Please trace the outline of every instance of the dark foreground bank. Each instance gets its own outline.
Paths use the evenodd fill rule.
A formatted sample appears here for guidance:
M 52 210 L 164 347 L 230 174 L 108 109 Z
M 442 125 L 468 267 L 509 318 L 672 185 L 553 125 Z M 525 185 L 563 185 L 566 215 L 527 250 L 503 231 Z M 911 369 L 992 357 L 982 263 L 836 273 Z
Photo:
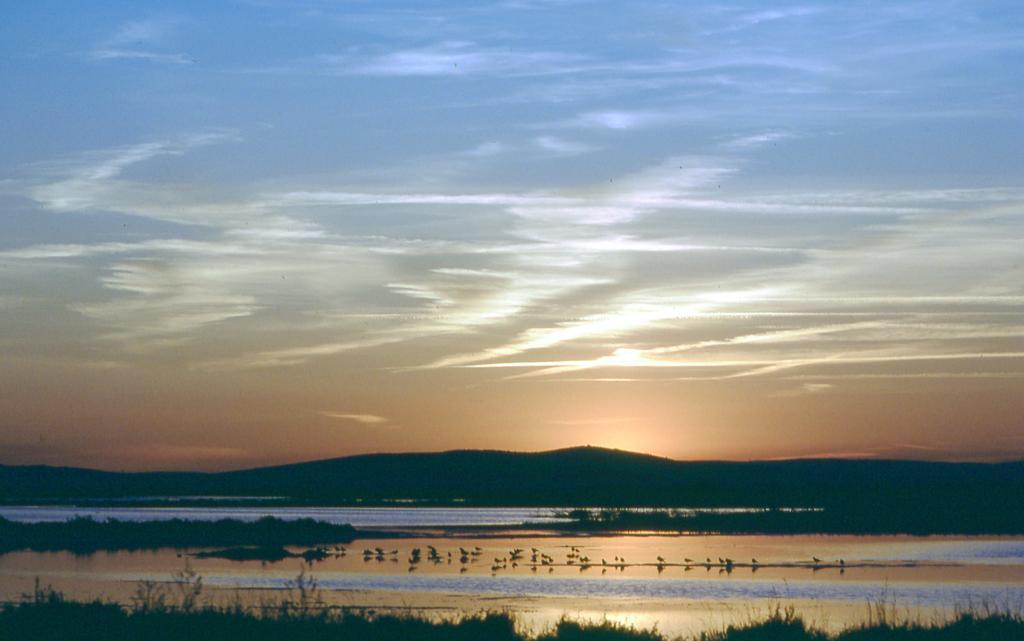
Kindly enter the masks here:
M 266 548 L 285 546 L 306 546 L 348 543 L 355 539 L 356 531 L 352 526 L 331 524 L 311 519 L 285 520 L 269 517 L 265 517 L 253 522 L 228 519 L 212 521 L 175 520 L 135 522 L 113 520 L 99 521 L 88 518 L 78 518 L 62 522 L 24 523 L 0 518 L 0 554 L 17 550 L 52 551 L 64 550 L 84 554 L 104 550 L 131 550 L 142 549 L 233 546 L 260 546 Z
M 444 621 L 432 621 L 412 616 L 375 615 L 363 612 L 342 612 L 320 608 L 310 590 L 301 586 L 296 599 L 262 609 L 259 616 L 243 606 L 197 607 L 183 591 L 181 603 L 173 606 L 147 597 L 143 587 L 132 608 L 102 602 L 80 603 L 66 601 L 56 592 L 38 590 L 23 602 L 0 608 L 0 639 L 31 641 L 137 641 L 235 641 L 308 641 L 668 641 L 661 633 L 606 623 L 589 625 L 567 620 L 533 638 L 519 632 L 512 615 L 491 613 Z M 952 622 L 931 625 L 884 620 L 853 627 L 833 636 L 811 629 L 791 611 L 779 610 L 762 620 L 699 635 L 701 641 L 1005 641 L 1024 638 L 1024 619 L 1017 615 L 965 613 Z

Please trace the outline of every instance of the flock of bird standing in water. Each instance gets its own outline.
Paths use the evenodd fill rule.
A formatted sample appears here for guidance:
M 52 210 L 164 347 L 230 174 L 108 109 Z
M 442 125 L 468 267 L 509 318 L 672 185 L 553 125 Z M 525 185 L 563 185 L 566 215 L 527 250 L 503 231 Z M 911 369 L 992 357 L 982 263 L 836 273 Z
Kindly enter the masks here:
M 752 573 L 763 567 L 786 568 L 806 568 L 814 571 L 830 568 L 838 569 L 842 574 L 847 566 L 844 559 L 828 561 L 812 556 L 809 560 L 785 562 L 763 563 L 752 557 L 749 562 L 742 562 L 726 557 L 695 559 L 685 557 L 680 561 L 671 561 L 662 556 L 657 556 L 654 562 L 629 563 L 624 557 L 615 555 L 610 561 L 606 558 L 592 559 L 577 546 L 569 546 L 564 561 L 558 561 L 552 556 L 532 546 L 529 550 L 521 548 L 510 549 L 501 557 L 494 556 L 489 567 L 492 576 L 496 576 L 499 572 L 524 567 L 533 572 L 541 570 L 553 573 L 556 567 L 578 568 L 580 573 L 595 568 L 600 568 L 603 575 L 609 570 L 622 571 L 630 567 L 654 567 L 660 575 L 668 567 L 679 567 L 686 571 L 703 568 L 708 572 L 715 568 L 720 573 L 731 573 L 738 568 L 749 568 Z M 425 545 L 427 552 L 425 558 L 421 547 L 412 548 L 407 559 L 409 572 L 415 572 L 424 562 L 436 565 L 459 565 L 459 573 L 467 573 L 472 566 L 481 567 L 485 549 L 478 546 L 469 549 L 462 547 L 442 553 L 434 545 Z M 388 551 L 381 547 L 367 548 L 362 551 L 363 562 L 399 562 L 401 557 L 398 549 Z M 317 548 L 316 560 L 321 560 L 329 556 L 347 557 L 349 551 L 343 546 L 336 546 L 331 549 Z

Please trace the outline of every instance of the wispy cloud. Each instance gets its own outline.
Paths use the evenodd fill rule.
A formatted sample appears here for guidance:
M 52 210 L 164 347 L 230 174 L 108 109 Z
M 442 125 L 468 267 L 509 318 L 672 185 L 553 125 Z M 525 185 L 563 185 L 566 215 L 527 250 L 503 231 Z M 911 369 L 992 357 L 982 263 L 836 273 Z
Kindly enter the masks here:
M 834 388 L 834 384 L 824 383 L 803 383 L 798 387 L 781 391 L 771 395 L 777 398 L 792 398 L 799 397 L 826 392 Z
M 584 129 L 631 130 L 652 127 L 680 118 L 672 113 L 646 110 L 606 110 L 604 111 L 594 111 L 582 113 L 575 117 L 555 124 L 555 126 L 571 127 Z
M 502 47 L 482 47 L 470 41 L 445 41 L 430 46 L 396 50 L 376 55 L 350 54 L 319 55 L 315 62 L 334 72 L 357 75 L 378 76 L 463 76 L 483 74 L 498 75 L 532 75 L 546 73 L 581 60 L 582 56 L 546 51 L 523 51 Z
M 155 18 L 145 20 L 131 21 L 123 24 L 114 35 L 100 43 L 89 54 L 94 60 L 135 60 L 155 63 L 185 65 L 194 64 L 193 58 L 185 53 L 165 51 L 162 47 L 180 24 L 180 20 L 172 18 Z
M 326 343 L 289 348 L 251 352 L 225 359 L 203 361 L 196 368 L 207 371 L 220 371 L 240 369 L 295 366 L 316 358 L 321 358 L 361 349 L 377 347 L 405 340 L 409 337 L 397 333 L 380 335 L 346 342 Z
M 763 132 L 741 136 L 729 139 L 722 144 L 723 148 L 730 150 L 737 150 L 741 151 L 755 148 L 774 143 L 792 137 L 793 133 L 782 131 L 767 131 Z
M 582 369 L 626 368 L 740 369 L 738 372 L 712 376 L 678 378 L 673 380 L 708 381 L 726 381 L 743 378 L 763 376 L 793 369 L 820 366 L 839 366 L 861 364 L 908 363 L 919 362 L 981 360 L 1024 359 L 1024 352 L 960 353 L 888 354 L 829 354 L 805 358 L 747 359 L 738 360 L 730 359 L 677 360 L 673 359 L 649 359 L 639 350 L 619 349 L 613 355 L 594 360 L 528 361 L 464 364 L 458 366 L 477 369 L 527 368 L 537 370 L 528 376 L 522 375 L 513 378 L 525 378 L 555 374 Z M 651 379 L 637 379 L 619 378 L 614 380 L 633 380 L 638 381 Z
M 839 380 L 856 381 L 914 379 L 933 380 L 982 379 L 1011 379 L 1024 378 L 1024 371 L 995 371 L 979 372 L 969 371 L 965 372 L 957 371 L 931 371 L 914 373 L 900 372 L 850 373 L 828 373 L 810 374 L 786 377 L 791 380 Z
M 115 299 L 73 304 L 75 310 L 111 329 L 106 335 L 136 348 L 192 340 L 221 323 L 261 314 L 280 294 L 345 297 L 356 288 L 372 288 L 397 300 L 399 312 L 368 306 L 363 315 L 384 321 L 367 327 L 348 322 L 344 314 L 321 316 L 323 327 L 345 328 L 346 339 L 309 333 L 259 350 L 212 356 L 195 367 L 212 371 L 289 366 L 398 343 L 420 343 L 425 336 L 465 335 L 472 349 L 450 352 L 419 366 L 434 369 L 465 367 L 523 369 L 512 378 L 552 378 L 575 371 L 615 368 L 714 368 L 722 371 L 702 380 L 724 380 L 781 374 L 794 368 L 967 356 L 950 349 L 952 342 L 1019 337 L 1019 328 L 968 323 L 892 323 L 862 306 L 1019 304 L 1012 295 L 868 296 L 840 284 L 847 267 L 863 268 L 863 255 L 879 256 L 879 246 L 908 256 L 908 244 L 922 239 L 903 230 L 908 225 L 924 228 L 923 212 L 958 211 L 966 203 L 988 202 L 1003 208 L 1019 196 L 1014 190 L 886 192 L 825 192 L 734 196 L 720 187 L 744 170 L 743 152 L 788 135 L 771 131 L 735 136 L 714 155 L 677 156 L 588 188 L 495 192 L 428 192 L 317 188 L 265 189 L 246 199 L 214 202 L 172 199 L 156 184 L 124 181 L 122 174 L 136 164 L 234 138 L 232 132 L 212 132 L 98 152 L 47 168 L 56 178 L 35 183 L 28 193 L 45 208 L 57 211 L 111 210 L 168 220 L 213 222 L 221 235 L 216 241 L 153 240 L 130 243 L 39 245 L 5 251 L 3 256 L 25 260 L 124 255 L 104 269 L 99 282 Z M 348 207 L 359 212 L 396 206 L 448 213 L 455 207 L 485 213 L 501 223 L 482 237 L 405 238 L 395 233 L 374 237 L 351 237 L 329 231 L 330 220 Z M 668 214 L 693 211 L 742 216 L 788 214 L 797 219 L 780 227 L 790 230 L 793 247 L 717 242 L 688 230 L 634 225 L 644 218 L 671 225 Z M 651 346 L 649 335 L 701 319 L 800 314 L 842 317 L 844 308 L 871 318 L 819 326 L 802 326 Z M 651 288 L 652 260 L 677 260 L 696 252 L 733 255 L 713 290 L 666 276 L 667 288 Z M 799 227 L 809 215 L 843 216 L 834 225 L 855 230 L 838 250 L 810 246 Z M 852 345 L 887 345 L 908 340 L 935 342 L 915 353 L 864 351 Z M 553 320 L 540 312 L 545 304 L 584 304 L 570 320 Z M 521 144 L 580 152 L 563 138 L 542 137 Z M 470 150 L 477 158 L 505 152 L 514 147 L 493 141 Z M 604 258 L 631 255 L 637 274 L 625 273 Z M 853 222 L 852 213 L 887 219 L 892 229 Z M 399 259 L 415 256 L 432 268 L 403 272 Z M 531 361 L 497 362 L 530 351 L 544 351 L 546 356 Z M 345 278 L 327 278 L 326 266 L 334 266 Z M 475 267 L 453 267 L 472 255 Z M 796 354 L 779 351 L 792 345 L 804 349 Z M 679 358 L 680 353 L 696 351 L 701 358 Z M 763 271 L 775 259 L 785 266 Z M 826 347 L 828 339 L 842 341 L 837 348 Z M 978 354 L 1003 354 L 988 348 Z
M 339 192 L 334 191 L 292 191 L 271 196 L 271 202 L 281 205 L 310 206 L 324 205 L 329 206 L 383 205 L 392 204 L 427 205 L 480 205 L 515 206 L 572 204 L 580 201 L 574 198 L 540 194 L 480 193 L 449 194 L 379 193 Z
M 355 423 L 360 425 L 369 426 L 380 428 L 387 427 L 395 427 L 388 418 L 372 414 L 346 413 L 334 411 L 320 411 L 319 415 L 329 418 Z
M 595 418 L 548 420 L 548 424 L 567 426 L 613 425 L 635 423 L 642 420 L 640 417 L 624 416 L 626 417 L 599 417 Z
M 196 264 L 151 260 L 136 260 L 115 264 L 101 282 L 110 290 L 125 295 L 109 302 L 76 304 L 71 307 L 85 316 L 116 329 L 105 337 L 130 345 L 137 352 L 178 343 L 194 336 L 197 330 L 208 325 L 253 314 L 259 307 L 254 296 L 236 292 L 228 281 L 218 283 L 201 283 L 196 279 L 204 270 Z M 230 266 L 218 265 L 217 271 L 223 274 L 230 271 Z
M 779 21 L 812 16 L 823 12 L 825 9 L 819 6 L 794 6 L 789 7 L 742 13 L 735 18 L 734 26 L 738 28 L 754 26 Z
M 59 211 L 76 211 L 107 205 L 111 199 L 111 183 L 130 167 L 160 156 L 180 156 L 190 149 L 237 139 L 235 132 L 219 130 L 187 135 L 176 139 L 144 143 L 89 153 L 74 159 L 55 164 L 51 168 L 51 173 L 62 175 L 57 181 L 43 183 L 31 190 L 31 197 L 48 209 Z
M 577 141 L 570 140 L 554 136 L 540 136 L 533 139 L 533 143 L 542 150 L 561 156 L 575 156 L 597 151 L 599 147 Z
M 462 153 L 467 156 L 477 158 L 483 158 L 496 156 L 504 152 L 508 151 L 508 146 L 496 141 L 487 141 L 480 144 Z

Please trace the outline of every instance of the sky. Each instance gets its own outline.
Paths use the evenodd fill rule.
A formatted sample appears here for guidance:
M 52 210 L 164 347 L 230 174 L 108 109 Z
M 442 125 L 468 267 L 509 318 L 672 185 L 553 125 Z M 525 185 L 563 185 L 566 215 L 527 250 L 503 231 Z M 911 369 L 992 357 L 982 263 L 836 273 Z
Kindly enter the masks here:
M 370 452 L 479 448 L 541 450 L 589 444 L 689 459 L 767 459 L 817 456 L 973 460 L 1024 459 L 1024 7 L 1015 1 L 839 2 L 591 2 L 583 0 L 423 1 L 238 0 L 226 2 L 39 2 L 0 8 L 0 463 L 73 465 L 113 469 L 227 469 Z

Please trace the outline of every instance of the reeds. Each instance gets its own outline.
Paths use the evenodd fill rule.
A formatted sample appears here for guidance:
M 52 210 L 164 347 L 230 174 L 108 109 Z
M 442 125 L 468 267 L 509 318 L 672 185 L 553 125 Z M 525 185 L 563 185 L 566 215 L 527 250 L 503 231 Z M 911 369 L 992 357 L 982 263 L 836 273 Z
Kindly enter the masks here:
M 302 571 L 291 583 L 283 598 L 246 605 L 240 593 L 223 605 L 202 601 L 204 590 L 202 578 L 187 566 L 167 584 L 140 582 L 129 606 L 99 601 L 82 603 L 66 600 L 60 593 L 39 584 L 18 603 L 0 607 L 0 638 L 30 641 L 129 640 L 163 641 L 208 640 L 229 641 L 314 641 L 617 641 L 669 641 L 655 629 L 646 630 L 611 622 L 587 623 L 564 618 L 552 628 L 533 637 L 521 632 L 513 614 L 490 612 L 451 618 L 429 619 L 412 615 L 395 615 L 327 606 L 315 580 Z M 1024 638 L 1024 618 L 1020 613 L 990 606 L 961 608 L 951 619 L 925 622 L 900 613 L 893 603 L 882 601 L 872 604 L 866 621 L 832 635 L 810 627 L 794 608 L 777 605 L 765 615 L 692 637 L 693 641 L 1003 641 Z

